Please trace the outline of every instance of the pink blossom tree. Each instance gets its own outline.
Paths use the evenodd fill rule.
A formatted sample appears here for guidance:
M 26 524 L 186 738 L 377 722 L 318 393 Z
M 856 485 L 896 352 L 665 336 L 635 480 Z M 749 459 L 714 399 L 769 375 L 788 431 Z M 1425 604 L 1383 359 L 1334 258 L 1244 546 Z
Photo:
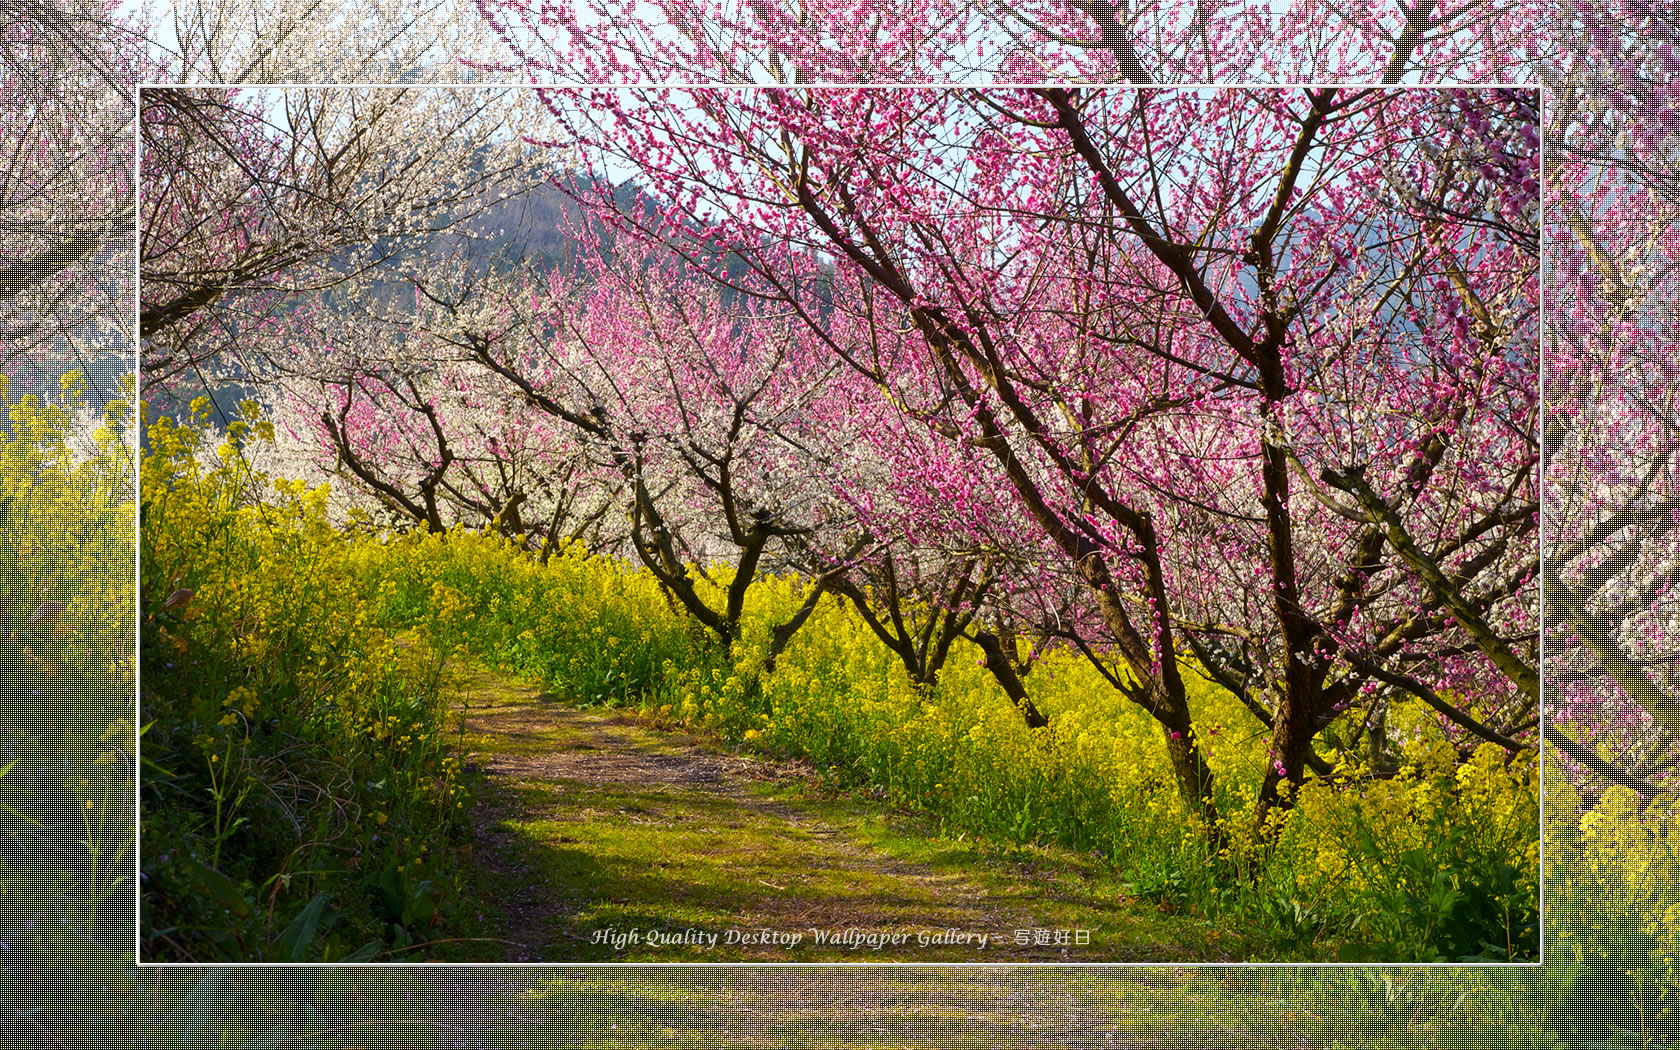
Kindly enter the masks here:
M 1420 0 L 1360 8 L 1313 2 L 1287 5 L 1072 2 L 845 5 L 670 1 L 648 5 L 651 17 L 623 20 L 603 5 L 537 13 L 526 5 L 489 0 L 480 6 L 515 61 L 501 64 L 537 81 L 650 83 L 704 76 L 737 83 L 1123 81 L 1138 85 L 1266 79 L 1330 79 L 1391 83 L 1547 80 L 1557 91 L 1547 128 L 1554 151 L 1553 183 L 1560 282 L 1552 298 L 1569 310 L 1547 380 L 1554 390 L 1548 520 L 1556 527 L 1547 558 L 1560 571 L 1547 577 L 1561 719 L 1576 735 L 1605 736 L 1601 753 L 1553 725 L 1547 735 L 1579 767 L 1655 788 L 1628 770 L 1672 767 L 1672 689 L 1665 683 L 1668 628 L 1657 626 L 1671 579 L 1660 522 L 1672 491 L 1662 390 L 1649 387 L 1658 336 L 1668 250 L 1659 231 L 1671 226 L 1663 173 L 1674 169 L 1666 138 L 1677 51 L 1672 17 L 1643 2 L 1561 9 L 1535 3 L 1472 5 Z M 1644 419 L 1590 404 L 1607 391 L 1615 405 L 1644 404 Z M 1504 661 L 1526 683 L 1529 674 Z
M 837 527 L 841 509 L 819 484 L 812 464 L 846 441 L 846 387 L 835 364 L 814 355 L 805 328 L 746 288 L 729 297 L 688 262 L 629 240 L 580 228 L 584 274 L 556 271 L 532 301 L 539 339 L 523 347 L 470 335 L 465 342 L 470 360 L 501 383 L 504 395 L 520 399 L 591 449 L 622 482 L 630 550 L 681 607 L 727 648 L 738 642 L 748 589 L 763 572 L 790 558 L 787 544 Z M 772 629 L 770 662 L 821 600 L 829 573 L 820 573 L 801 608 Z M 810 266 L 808 261 L 786 255 L 779 261 L 784 277 Z M 698 584 L 720 565 L 730 570 L 711 590 Z
M 572 541 L 602 550 L 617 541 L 609 516 L 621 486 L 564 427 L 506 397 L 501 383 L 470 359 L 478 343 L 529 345 L 532 336 L 528 273 L 456 259 L 436 261 L 381 297 L 292 311 L 285 332 L 294 343 L 290 354 L 270 354 L 262 378 L 284 392 L 273 411 L 282 429 L 304 453 L 304 462 L 281 462 L 277 468 L 292 476 L 331 475 L 366 497 L 359 505 L 383 508 L 400 525 L 440 533 L 457 524 L 494 529 L 544 560 Z
M 1677 443 L 1673 340 L 1676 253 L 1680 239 L 1674 127 L 1680 34 L 1671 16 L 1646 4 L 1619 2 L 1570 24 L 1548 111 L 1548 300 L 1551 323 L 1546 372 L 1546 570 L 1548 738 L 1563 753 L 1565 769 L 1652 795 L 1674 791 L 1673 771 L 1680 762 L 1680 680 L 1676 676 L 1674 594 L 1680 542 L 1680 477 L 1673 459 Z
M 1023 680 L 1032 663 L 1017 652 L 1016 635 L 1043 621 L 1043 609 L 1021 609 L 1021 598 L 1046 593 L 1038 574 L 1042 552 L 1019 547 L 1020 522 L 1003 523 L 1014 502 L 997 477 L 971 463 L 976 451 L 951 442 L 938 432 L 937 422 L 903 409 L 902 402 L 877 395 L 872 400 L 874 417 L 843 455 L 830 482 L 858 524 L 860 540 L 845 552 L 806 550 L 818 570 L 831 572 L 830 589 L 850 603 L 857 615 L 902 664 L 912 683 L 933 687 L 962 637 L 981 648 L 982 661 L 1033 729 L 1049 724 L 1028 695 Z M 878 357 L 870 355 L 876 365 L 868 376 L 892 387 Z M 830 338 L 844 339 L 842 317 L 828 327 Z M 867 339 L 879 349 L 882 333 L 872 325 Z
M 1171 3 L 1148 0 L 952 0 L 932 3 L 891 0 L 871 3 L 758 0 L 652 0 L 627 18 L 620 6 L 603 0 L 577 5 L 532 5 L 516 0 L 480 0 L 478 7 L 500 42 L 468 55 L 468 65 L 494 72 L 514 71 L 536 82 L 642 84 L 706 81 L 742 84 L 985 83 L 1073 82 L 1151 84 L 1322 81 L 1401 83 L 1527 80 L 1548 56 L 1550 8 L 1541 3 L 1470 4 L 1422 0 L 1392 0 L 1360 7 L 1322 0 L 1267 5 L 1224 0 Z
M 1518 749 L 1537 718 L 1534 387 L 1537 353 L 1533 96 L 1362 91 L 1092 92 L 1055 88 L 1023 91 L 728 91 L 550 96 L 556 115 L 603 160 L 637 169 L 668 210 L 643 224 L 655 235 L 675 222 L 707 226 L 789 304 L 800 299 L 759 246 L 784 243 L 832 256 L 850 285 L 893 308 L 837 301 L 832 307 L 909 334 L 891 360 L 867 360 L 881 339 L 827 337 L 831 351 L 953 441 L 979 450 L 1028 523 L 1083 588 L 1082 642 L 1097 661 L 1118 660 L 1110 681 L 1160 721 L 1184 799 L 1213 822 L 1206 761 L 1192 735 L 1182 667 L 1188 655 L 1267 713 L 1275 757 L 1257 804 L 1261 824 L 1311 762 L 1313 737 L 1355 705 L 1394 688 L 1422 695 L 1461 728 Z M 1526 183 L 1507 194 L 1467 165 L 1472 158 L 1529 166 Z

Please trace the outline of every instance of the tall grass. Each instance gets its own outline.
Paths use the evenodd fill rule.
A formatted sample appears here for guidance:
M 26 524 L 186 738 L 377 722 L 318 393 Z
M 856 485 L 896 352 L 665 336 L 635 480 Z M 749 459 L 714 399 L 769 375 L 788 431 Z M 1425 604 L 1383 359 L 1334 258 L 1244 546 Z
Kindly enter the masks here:
M 79 373 L 66 373 L 55 398 L 28 395 L 12 401 L 4 376 L 0 380 L 0 629 L 0 932 L 14 964 L 20 952 L 102 948 L 128 942 L 124 904 L 130 892 L 133 750 L 131 745 L 133 501 L 134 455 L 125 438 L 131 410 L 123 399 L 98 408 L 85 405 L 87 385 Z
M 466 802 L 456 738 L 450 732 L 444 664 L 449 648 L 430 633 L 405 636 L 381 620 L 356 548 L 326 524 L 325 492 L 251 472 L 240 447 L 266 425 L 237 421 L 218 448 L 207 447 L 202 403 L 192 425 L 154 421 L 142 475 L 141 717 L 144 723 L 141 846 L 141 937 L 143 957 L 161 961 L 339 961 L 449 957 Z

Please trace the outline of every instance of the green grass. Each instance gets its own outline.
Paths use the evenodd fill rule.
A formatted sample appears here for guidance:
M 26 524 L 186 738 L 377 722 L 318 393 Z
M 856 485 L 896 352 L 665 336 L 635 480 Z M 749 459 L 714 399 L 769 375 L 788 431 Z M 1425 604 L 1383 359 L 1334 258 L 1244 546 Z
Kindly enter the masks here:
M 655 727 L 606 709 L 570 709 L 523 687 L 480 674 L 467 682 L 475 760 L 498 772 L 482 789 L 489 871 L 473 892 L 477 899 L 501 904 L 486 933 L 530 944 L 504 957 L 586 961 L 936 961 L 996 963 L 1079 960 L 1173 960 L 1240 957 L 1252 948 L 1239 933 L 1163 911 L 1126 893 L 1111 865 L 1056 847 L 998 843 L 942 833 L 931 816 L 885 805 L 865 792 L 835 792 L 808 765 L 729 755 L 703 736 Z M 1067 946 L 1015 943 L 1016 930 L 1067 931 Z M 816 930 L 853 940 L 840 946 L 816 944 Z M 771 944 L 746 942 L 766 929 L 776 932 Z M 1089 944 L 1071 944 L 1077 930 L 1088 931 Z M 652 931 L 669 935 L 669 943 L 649 943 Z
M 12 401 L 0 380 L 0 585 L 0 940 L 9 946 L 0 966 L 15 964 L 32 953 L 126 945 L 131 934 L 125 906 L 132 892 L 133 654 L 132 586 L 134 457 L 124 438 L 133 405 L 120 399 L 92 412 L 91 426 L 80 426 L 88 386 L 78 373 L 68 373 L 51 401 L 32 395 Z
M 377 620 L 376 600 L 344 540 L 325 523 L 324 494 L 250 472 L 240 445 L 260 424 L 238 430 L 212 454 L 202 427 L 155 423 L 142 475 L 141 777 L 141 957 L 158 962 L 346 962 L 454 958 L 458 948 L 457 887 L 467 799 L 444 714 L 448 703 L 447 642 Z

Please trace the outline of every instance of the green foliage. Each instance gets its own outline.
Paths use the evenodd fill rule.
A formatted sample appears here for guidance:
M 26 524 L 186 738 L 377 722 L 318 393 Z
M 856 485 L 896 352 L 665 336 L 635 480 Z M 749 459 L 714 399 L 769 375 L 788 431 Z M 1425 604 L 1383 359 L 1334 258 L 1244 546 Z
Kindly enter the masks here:
M 145 723 L 142 804 L 142 955 L 155 960 L 345 961 L 372 958 L 448 957 L 429 943 L 446 939 L 458 917 L 448 914 L 464 837 L 467 790 L 447 716 L 446 650 L 435 635 L 403 636 L 383 626 L 354 546 L 325 522 L 325 494 L 249 471 L 241 443 L 263 436 L 264 423 L 237 421 L 219 449 L 207 448 L 202 404 L 193 426 L 156 421 L 142 473 L 142 718 Z
M 421 628 L 441 649 L 461 645 L 495 665 L 563 686 L 567 696 L 583 703 L 625 703 L 641 695 L 677 665 L 699 657 L 699 641 L 671 614 L 651 576 L 625 572 L 613 559 L 587 556 L 580 548 L 558 554 L 545 565 L 520 554 L 501 536 L 458 530 L 446 536 L 415 533 L 383 543 L 369 542 L 357 549 L 357 564 L 378 593 L 378 614 L 385 622 Z
M 55 399 L 29 395 L 11 401 L 6 378 L 0 375 L 0 857 L 0 937 L 14 953 L 36 949 L 36 942 L 84 945 L 126 945 L 133 934 L 122 909 L 132 890 L 132 747 L 134 455 L 127 435 L 132 405 L 122 398 L 99 408 L 87 404 L 88 385 L 78 372 L 64 375 Z
M 83 419 L 86 382 L 74 371 L 62 379 L 62 400 L 53 404 L 31 394 L 9 404 L 5 377 L 0 375 L 0 409 L 7 421 L 0 429 L 0 585 L 0 637 L 4 637 L 5 672 L 0 678 L 0 698 L 9 704 L 40 705 L 44 698 L 104 695 L 127 688 L 134 666 L 121 655 L 132 651 L 132 587 L 129 579 L 133 523 L 133 453 L 125 438 L 131 411 L 128 401 L 112 401 L 98 415 Z
M 1680 802 L 1671 797 L 1645 802 L 1624 787 L 1609 787 L 1597 801 L 1582 798 L 1562 777 L 1548 778 L 1548 968 L 1566 976 L 1590 1006 L 1571 1028 L 1574 1045 L 1631 1046 L 1667 1045 L 1680 1033 L 1680 827 Z

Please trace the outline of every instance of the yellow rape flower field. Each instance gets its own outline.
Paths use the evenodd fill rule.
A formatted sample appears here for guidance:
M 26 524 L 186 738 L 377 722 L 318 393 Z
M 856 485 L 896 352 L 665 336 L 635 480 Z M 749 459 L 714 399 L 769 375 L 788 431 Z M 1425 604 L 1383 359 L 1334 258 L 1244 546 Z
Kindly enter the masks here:
M 111 937 L 132 938 L 129 903 L 133 894 L 134 657 L 133 585 L 134 455 L 126 439 L 132 424 L 131 402 L 123 397 L 98 406 L 82 373 L 70 372 L 48 393 L 14 393 L 10 381 L 0 375 L 0 859 L 0 942 L 5 945 L 6 970 L 18 967 L 32 943 L 85 944 Z
M 957 650 L 934 689 L 914 687 L 887 649 L 841 604 L 825 601 L 768 674 L 761 670 L 770 630 L 804 599 L 805 583 L 788 577 L 754 583 L 741 643 L 723 651 L 676 613 L 650 576 L 613 559 L 570 550 L 541 563 L 495 536 L 461 528 L 443 535 L 348 534 L 329 525 L 326 492 L 251 471 L 240 449 L 271 437 L 254 412 L 214 438 L 202 403 L 195 421 L 151 420 L 141 486 L 142 955 L 156 960 L 391 961 L 501 959 L 521 913 L 509 900 L 508 837 L 547 837 L 545 878 L 572 886 L 570 932 L 547 947 L 577 959 L 666 958 L 648 948 L 589 941 L 588 928 L 715 928 L 719 915 L 685 908 L 667 866 L 701 879 L 695 858 L 654 856 L 636 811 L 690 804 L 605 793 L 599 805 L 485 773 L 518 765 L 517 741 L 484 728 L 496 705 L 519 708 L 531 753 L 612 742 L 653 755 L 673 739 L 727 768 L 770 770 L 749 796 L 811 815 L 871 850 L 967 867 L 951 878 L 1004 895 L 1023 889 L 986 882 L 1012 863 L 1073 886 L 1050 911 L 1057 930 L 1132 930 L 1047 959 L 1153 958 L 1178 937 L 1178 959 L 1533 961 L 1539 948 L 1538 763 L 1488 745 L 1460 764 L 1431 712 L 1395 704 L 1390 723 L 1400 769 L 1372 778 L 1350 753 L 1332 778 L 1302 784 L 1271 846 L 1252 842 L 1252 800 L 1265 763 L 1263 728 L 1239 699 L 1203 682 L 1195 696 L 1196 731 L 1209 754 L 1226 841 L 1215 851 L 1176 798 L 1158 728 L 1079 660 L 1050 653 L 1033 672 L 1031 690 L 1050 727 L 1030 730 L 970 650 Z M 589 880 L 645 852 L 645 870 L 592 897 Z M 782 850 L 788 835 L 749 823 L 740 834 L 763 856 Z M 677 835 L 659 849 L 715 849 Z M 598 742 L 575 747 L 583 716 Z

